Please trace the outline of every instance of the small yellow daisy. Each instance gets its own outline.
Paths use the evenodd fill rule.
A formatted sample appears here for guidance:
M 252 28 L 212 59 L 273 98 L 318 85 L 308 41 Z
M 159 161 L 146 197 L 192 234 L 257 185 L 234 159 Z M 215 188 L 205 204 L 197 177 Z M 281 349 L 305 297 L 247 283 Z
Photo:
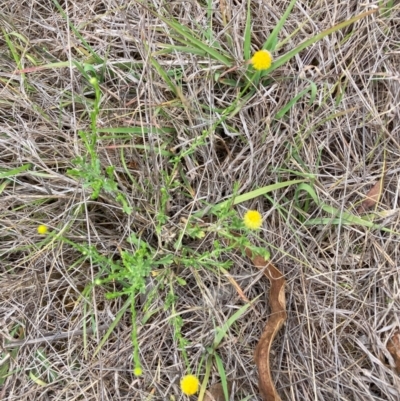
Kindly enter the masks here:
M 256 230 L 260 228 L 262 224 L 262 216 L 258 211 L 254 210 L 248 210 L 245 214 L 243 220 L 246 227 L 253 230 Z
M 45 235 L 47 233 L 48 229 L 48 227 L 44 225 L 39 225 L 37 228 L 37 232 L 42 235 Z
M 190 396 L 196 394 L 198 390 L 199 386 L 199 381 L 197 377 L 193 375 L 186 375 L 181 379 L 180 386 L 183 393 Z
M 261 50 L 256 52 L 253 56 L 250 61 L 253 66 L 253 67 L 257 71 L 269 69 L 272 64 L 273 60 L 272 56 L 270 52 L 266 50 Z

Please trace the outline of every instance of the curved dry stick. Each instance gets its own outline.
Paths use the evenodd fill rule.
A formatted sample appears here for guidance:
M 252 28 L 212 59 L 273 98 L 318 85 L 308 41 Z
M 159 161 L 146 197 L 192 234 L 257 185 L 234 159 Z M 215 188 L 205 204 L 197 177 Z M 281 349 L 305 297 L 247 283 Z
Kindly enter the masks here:
M 262 269 L 269 280 L 271 284 L 269 299 L 271 311 L 271 316 L 267 323 L 256 347 L 254 357 L 259 373 L 259 389 L 264 401 L 282 401 L 276 390 L 274 383 L 271 377 L 270 368 L 270 351 L 272 343 L 287 317 L 285 301 L 285 279 L 281 272 L 271 263 L 267 261 L 261 256 L 253 256 L 251 250 L 247 248 L 245 250 L 246 254 L 257 268 Z

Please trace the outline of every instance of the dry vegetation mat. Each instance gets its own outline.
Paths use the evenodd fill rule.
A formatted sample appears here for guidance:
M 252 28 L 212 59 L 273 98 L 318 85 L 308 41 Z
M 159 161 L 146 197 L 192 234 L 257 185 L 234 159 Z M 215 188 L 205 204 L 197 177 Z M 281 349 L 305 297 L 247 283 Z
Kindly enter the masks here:
M 0 12 L 0 400 L 14 401 L 43 400 L 238 400 L 398 401 L 400 397 L 400 199 L 400 4 L 392 0 L 281 0 L 206 0 L 172 1 L 150 0 L 2 0 Z

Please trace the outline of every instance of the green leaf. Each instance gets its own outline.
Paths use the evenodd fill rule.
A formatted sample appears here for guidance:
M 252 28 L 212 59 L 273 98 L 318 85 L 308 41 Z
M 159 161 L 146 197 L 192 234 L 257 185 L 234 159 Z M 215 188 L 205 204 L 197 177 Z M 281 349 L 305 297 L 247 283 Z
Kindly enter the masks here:
M 217 367 L 220 377 L 225 399 L 225 401 L 229 401 L 229 399 L 228 386 L 226 373 L 221 359 L 219 355 L 215 352 L 214 351 L 214 356 L 216 361 Z
M 173 82 L 165 71 L 155 58 L 151 56 L 150 59 L 151 63 L 158 73 L 163 79 L 171 91 L 175 96 L 178 96 L 178 92 L 176 84 Z
M 272 184 L 252 191 L 235 197 L 232 202 L 231 198 L 216 205 L 212 209 L 213 213 L 214 213 L 225 207 L 230 204 L 234 205 L 250 200 L 267 193 L 273 191 L 286 187 L 304 182 L 306 180 L 292 180 L 284 182 Z M 209 210 L 206 208 L 194 214 L 194 217 L 202 217 Z
M 68 24 L 71 30 L 81 42 L 84 46 L 92 55 L 96 63 L 103 63 L 103 61 L 86 41 L 80 33 L 70 21 L 70 20 L 62 7 L 57 0 L 53 0 L 53 2 L 56 7 L 65 20 Z
M 285 64 L 292 58 L 298 54 L 302 50 L 324 38 L 326 36 L 332 33 L 342 29 L 365 17 L 374 13 L 378 10 L 373 8 L 372 10 L 362 13 L 350 19 L 345 21 L 325 30 L 318 34 L 304 41 L 296 47 L 275 61 L 269 69 L 264 72 L 269 74 L 281 66 Z
M 285 12 L 280 19 L 278 23 L 273 30 L 264 45 L 263 48 L 264 49 L 272 52 L 275 48 L 277 44 L 278 40 L 278 35 L 279 33 L 283 27 L 290 13 L 293 8 L 296 1 L 297 0 L 292 0 Z
M 297 199 L 299 191 L 304 191 L 308 193 L 311 197 L 315 204 L 321 208 L 325 212 L 331 215 L 331 218 L 319 218 L 307 220 L 302 224 L 307 225 L 316 225 L 321 224 L 326 225 L 330 224 L 341 225 L 358 225 L 391 233 L 400 234 L 385 227 L 381 226 L 363 218 L 354 215 L 350 213 L 343 210 L 338 209 L 331 206 L 323 203 L 319 200 L 317 195 L 314 189 L 308 184 L 303 183 L 298 186 L 296 190 L 295 196 Z
M 116 127 L 102 128 L 98 128 L 97 131 L 99 133 L 125 134 L 139 135 L 140 136 L 144 134 L 150 134 L 148 133 L 157 134 L 176 133 L 175 129 L 167 127 L 160 128 L 140 126 L 141 127 Z
M 187 284 L 186 280 L 183 279 L 183 278 L 176 276 L 175 278 L 177 282 L 180 286 L 186 286 Z
M 158 46 L 165 48 L 162 50 L 156 51 L 153 55 L 153 56 L 161 54 L 168 54 L 177 52 L 180 53 L 186 53 L 198 55 L 204 57 L 208 54 L 203 50 L 195 47 L 185 46 L 169 45 L 159 44 Z
M 98 346 L 95 350 L 92 357 L 93 358 L 96 356 L 103 346 L 108 339 L 114 329 L 117 325 L 121 319 L 123 315 L 130 306 L 132 300 L 128 298 L 125 302 L 121 309 L 118 313 L 105 334 L 101 340 Z
M 43 386 L 41 387 L 46 387 L 47 385 L 47 383 L 35 376 L 33 372 L 31 370 L 29 373 L 29 377 L 38 385 Z
M 309 92 L 311 92 L 311 94 L 309 104 L 310 105 L 314 102 L 317 92 L 317 87 L 314 82 L 310 82 L 310 86 L 309 86 L 299 93 L 277 112 L 274 118 L 278 120 L 282 118 L 298 100 L 304 96 Z
M 249 308 L 259 297 L 257 297 L 249 303 L 244 305 L 229 318 L 225 324 L 224 323 L 222 327 L 217 328 L 217 333 L 214 340 L 213 345 L 213 350 L 217 349 L 227 332 L 234 322 L 236 322 Z
M 244 60 L 248 61 L 251 57 L 251 0 L 247 0 L 247 8 L 246 23 L 244 35 L 244 47 L 243 52 L 244 56 Z
M 27 170 L 31 167 L 31 164 L 27 164 L 23 165 L 14 169 L 8 170 L 4 170 L 0 171 L 0 179 L 4 178 L 13 177 L 18 175 L 23 172 Z
M 221 53 L 217 51 L 213 48 L 205 44 L 200 40 L 196 36 L 193 31 L 188 28 L 184 26 L 173 18 L 167 18 L 163 16 L 151 9 L 142 5 L 144 7 L 150 12 L 161 20 L 176 32 L 181 35 L 183 39 L 175 38 L 186 46 L 189 44 L 194 47 L 205 52 L 207 54 L 213 59 L 220 62 L 226 66 L 231 67 L 233 62 L 233 60 L 227 55 Z

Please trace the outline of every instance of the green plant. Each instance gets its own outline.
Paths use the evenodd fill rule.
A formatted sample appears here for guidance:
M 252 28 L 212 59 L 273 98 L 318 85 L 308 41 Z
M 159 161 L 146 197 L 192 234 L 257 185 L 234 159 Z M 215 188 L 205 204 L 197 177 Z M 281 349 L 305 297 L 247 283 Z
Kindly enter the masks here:
M 85 64 L 84 68 L 79 67 L 83 75 L 88 79 L 94 90 L 94 97 L 93 108 L 90 112 L 91 126 L 91 132 L 79 131 L 79 135 L 87 151 L 87 155 L 77 157 L 72 162 L 76 167 L 67 171 L 71 176 L 82 180 L 84 187 L 92 189 L 91 199 L 97 199 L 103 189 L 108 194 L 113 195 L 116 201 L 122 205 L 123 211 L 127 214 L 131 214 L 132 210 L 123 192 L 118 190 L 118 185 L 114 178 L 114 166 L 107 166 L 105 169 L 106 174 L 104 174 L 100 159 L 96 151 L 96 147 L 99 135 L 97 125 L 97 121 L 100 111 L 101 92 L 98 79 L 95 74 L 93 67 Z
M 212 367 L 215 360 L 221 380 L 225 398 L 225 400 L 229 400 L 228 394 L 228 390 L 227 379 L 224 367 L 221 359 L 218 354 L 217 350 L 222 341 L 231 327 L 253 304 L 256 300 L 256 299 L 251 302 L 243 306 L 230 317 L 223 326 L 216 329 L 216 334 L 212 346 L 207 349 L 207 354 L 205 357 L 205 372 L 203 381 L 200 389 L 199 400 L 202 400 L 205 394 L 209 380 L 211 372 Z
M 162 254 L 133 233 L 128 238 L 134 250 L 120 250 L 120 260 L 115 260 L 99 253 L 95 247 L 76 243 L 63 236 L 51 232 L 49 237 L 56 238 L 71 246 L 82 254 L 83 259 L 90 259 L 92 264 L 100 267 L 98 274 L 93 283 L 107 288 L 106 298 L 110 300 L 120 297 L 126 299 L 123 307 L 113 323 L 101 341 L 94 355 L 99 351 L 124 313 L 130 308 L 132 323 L 131 341 L 133 345 L 134 369 L 136 373 L 141 372 L 141 365 L 139 357 L 138 328 L 137 313 L 135 304 L 137 295 L 145 293 L 147 280 L 153 271 L 161 270 L 161 274 L 155 276 L 162 288 L 164 282 L 168 283 L 168 292 L 164 302 L 164 310 L 170 311 L 171 315 L 169 321 L 173 328 L 175 339 L 178 343 L 187 367 L 191 364 L 184 349 L 188 343 L 181 333 L 184 322 L 177 312 L 176 305 L 175 285 L 186 285 L 186 282 L 172 271 L 172 266 L 180 266 L 198 269 L 207 269 L 216 273 L 223 272 L 230 268 L 232 261 L 224 260 L 224 255 L 239 248 L 243 250 L 248 247 L 255 253 L 269 259 L 269 253 L 266 249 L 253 246 L 249 240 L 248 236 L 250 232 L 232 208 L 233 199 L 212 211 L 218 220 L 206 228 L 201 226 L 199 220 L 188 221 L 181 234 L 193 238 L 202 238 L 207 234 L 215 234 L 221 239 L 215 239 L 211 251 L 199 251 L 181 243 L 181 239 L 177 240 L 170 250 L 166 249 Z M 91 285 L 83 291 L 84 298 L 90 294 Z M 162 216 L 157 219 L 160 229 L 165 221 Z

